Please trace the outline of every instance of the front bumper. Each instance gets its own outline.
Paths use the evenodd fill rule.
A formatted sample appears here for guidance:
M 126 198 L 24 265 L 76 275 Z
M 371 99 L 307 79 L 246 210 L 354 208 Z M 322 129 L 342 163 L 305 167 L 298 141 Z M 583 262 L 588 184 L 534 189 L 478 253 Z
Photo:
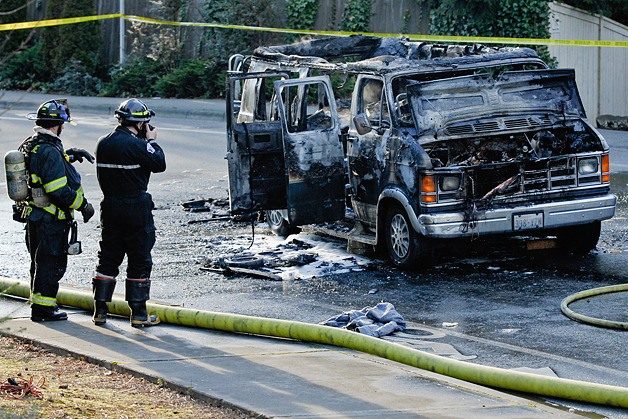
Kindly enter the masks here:
M 473 214 L 467 214 L 460 212 L 433 214 L 422 214 L 410 221 L 416 230 L 426 237 L 441 238 L 453 238 L 492 234 L 532 234 L 556 228 L 589 223 L 594 221 L 612 218 L 615 212 L 616 196 L 610 194 L 605 196 L 522 206 L 518 206 L 510 208 L 500 208 L 478 211 Z M 541 221 L 533 223 L 532 227 L 523 227 L 514 220 L 529 214 Z

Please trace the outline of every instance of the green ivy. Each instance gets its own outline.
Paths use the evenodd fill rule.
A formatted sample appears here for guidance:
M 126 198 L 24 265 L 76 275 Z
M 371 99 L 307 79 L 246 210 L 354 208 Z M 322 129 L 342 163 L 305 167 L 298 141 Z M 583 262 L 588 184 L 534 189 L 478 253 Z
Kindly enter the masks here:
M 330 9 L 330 16 L 334 16 L 333 17 L 337 16 L 338 9 L 337 4 L 337 2 L 332 2 Z M 335 23 L 331 18 L 326 29 L 329 30 L 335 30 L 338 28 L 334 25 L 336 24 Z
M 408 33 L 409 29 L 409 25 L 411 17 L 411 13 L 409 11 L 405 11 L 403 15 L 403 26 L 401 32 L 402 33 Z
M 345 31 L 356 32 L 365 32 L 369 31 L 370 25 L 370 20 L 372 12 L 372 0 L 347 0 L 342 18 L 341 29 Z
M 276 27 L 285 27 L 286 24 L 282 13 L 286 8 L 284 0 L 240 0 L 236 2 L 232 0 L 213 0 L 205 4 L 205 21 L 213 23 L 253 26 Z M 260 31 L 246 31 L 231 29 L 213 28 L 206 31 L 204 41 L 209 56 L 226 63 L 230 55 L 236 53 L 250 53 L 257 47 L 261 45 L 271 45 L 285 42 L 284 34 Z
M 316 21 L 319 5 L 319 0 L 288 0 L 287 7 L 287 27 L 293 29 L 313 29 Z
M 549 9 L 548 0 L 471 0 L 467 1 L 453 0 L 430 0 L 430 33 L 442 35 L 496 37 L 533 38 L 550 38 L 549 27 Z M 549 53 L 547 47 L 535 47 L 540 56 L 551 66 L 555 65 L 556 61 Z

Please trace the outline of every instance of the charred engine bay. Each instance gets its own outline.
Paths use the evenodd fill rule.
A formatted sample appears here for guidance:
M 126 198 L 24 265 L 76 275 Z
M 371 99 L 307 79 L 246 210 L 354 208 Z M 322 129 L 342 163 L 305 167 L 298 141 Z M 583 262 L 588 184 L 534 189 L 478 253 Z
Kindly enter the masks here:
M 474 199 L 489 199 L 499 195 L 508 195 L 548 190 L 555 188 L 575 186 L 576 174 L 576 153 L 604 151 L 604 146 L 597 137 L 583 130 L 583 126 L 579 125 L 577 130 L 572 126 L 543 130 L 535 132 L 438 141 L 423 145 L 432 162 L 433 167 L 437 170 L 459 170 L 465 173 L 468 195 Z

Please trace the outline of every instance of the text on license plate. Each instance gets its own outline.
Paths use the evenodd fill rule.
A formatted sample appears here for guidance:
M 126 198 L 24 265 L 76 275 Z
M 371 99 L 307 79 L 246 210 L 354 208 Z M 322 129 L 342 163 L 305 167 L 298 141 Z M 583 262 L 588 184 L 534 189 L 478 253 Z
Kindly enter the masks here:
M 542 228 L 544 225 L 543 212 L 536 212 L 532 213 L 527 213 L 513 214 L 513 231 L 521 230 L 534 229 Z

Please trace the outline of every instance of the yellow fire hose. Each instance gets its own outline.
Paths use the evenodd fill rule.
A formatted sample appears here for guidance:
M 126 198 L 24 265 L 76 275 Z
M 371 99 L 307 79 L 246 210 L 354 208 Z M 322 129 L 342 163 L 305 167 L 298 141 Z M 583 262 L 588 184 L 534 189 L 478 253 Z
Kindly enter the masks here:
M 628 330 L 628 322 L 622 322 L 596 318 L 577 313 L 569 308 L 569 304 L 581 299 L 617 292 L 628 291 L 628 283 L 626 284 L 622 284 L 602 287 L 585 290 L 567 297 L 561 302 L 561 309 L 562 313 L 571 319 L 601 327 L 620 329 L 624 330 Z
M 394 343 L 343 329 L 300 322 L 197 310 L 150 303 L 147 306 L 151 314 L 157 314 L 165 323 L 231 332 L 286 338 L 347 348 L 370 354 L 415 367 L 485 386 L 545 396 L 619 407 L 628 408 L 628 388 L 539 375 L 464 362 L 424 352 Z M 93 298 L 90 292 L 70 289 L 60 289 L 57 296 L 57 302 L 61 305 L 74 307 L 91 311 L 93 307 Z M 0 289 L 3 293 L 19 297 L 29 298 L 30 292 L 28 284 L 20 281 L 10 280 L 0 278 Z M 129 317 L 129 308 L 125 301 L 115 298 L 109 305 L 110 313 Z

